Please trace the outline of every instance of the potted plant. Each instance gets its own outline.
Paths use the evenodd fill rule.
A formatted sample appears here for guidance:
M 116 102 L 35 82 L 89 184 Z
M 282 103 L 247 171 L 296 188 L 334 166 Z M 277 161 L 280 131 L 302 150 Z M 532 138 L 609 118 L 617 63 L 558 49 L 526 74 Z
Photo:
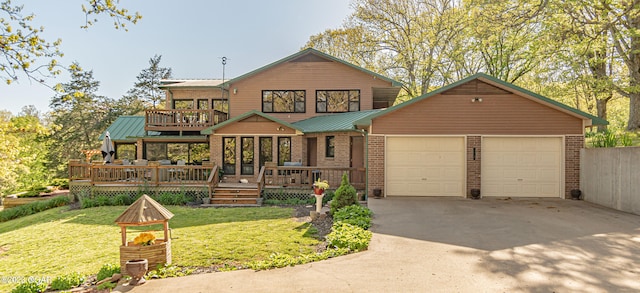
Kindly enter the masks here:
M 329 188 L 329 185 L 327 180 L 321 180 L 319 177 L 313 184 L 314 193 L 317 195 L 319 195 L 323 194 L 325 190 Z

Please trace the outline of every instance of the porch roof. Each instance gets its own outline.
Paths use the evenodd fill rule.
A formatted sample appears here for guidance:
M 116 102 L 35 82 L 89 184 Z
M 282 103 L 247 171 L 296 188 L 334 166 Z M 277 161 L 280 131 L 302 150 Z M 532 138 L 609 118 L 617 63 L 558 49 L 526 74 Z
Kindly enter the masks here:
M 120 116 L 105 130 L 110 132 L 110 136 L 112 141 L 117 142 L 121 142 L 136 141 L 136 137 L 160 135 L 160 132 L 149 131 L 146 135 L 144 128 L 145 120 L 145 116 Z M 105 131 L 100 135 L 99 140 L 104 140 Z
M 305 133 L 338 132 L 349 131 L 356 131 L 355 121 L 376 113 L 382 111 L 382 109 L 376 109 L 372 110 L 368 110 L 355 112 L 349 112 L 318 116 L 292 123 L 299 128 Z

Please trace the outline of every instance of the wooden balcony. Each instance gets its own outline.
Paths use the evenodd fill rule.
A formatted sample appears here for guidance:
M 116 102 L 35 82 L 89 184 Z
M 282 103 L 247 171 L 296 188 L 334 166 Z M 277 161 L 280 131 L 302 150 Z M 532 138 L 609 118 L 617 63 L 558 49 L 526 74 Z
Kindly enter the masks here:
M 141 165 L 91 164 L 74 161 L 69 161 L 69 175 L 70 181 L 81 180 L 89 181 L 93 185 L 130 185 L 135 186 L 146 184 L 158 186 L 165 185 L 193 185 L 204 186 L 208 185 L 208 180 L 212 172 L 217 169 L 213 166 L 189 165 Z
M 167 110 L 145 110 L 145 131 L 200 131 L 206 128 L 228 120 L 228 114 L 226 113 L 215 110 L 180 110 L 171 109 Z
M 348 179 L 351 185 L 358 190 L 364 190 L 366 185 L 366 168 L 330 167 L 304 166 L 276 166 L 274 167 L 266 167 L 263 178 L 265 187 L 274 188 L 278 188 L 282 187 L 289 188 L 301 188 L 310 190 L 313 183 L 316 179 L 327 180 L 330 186 L 329 189 L 333 190 L 339 187 L 344 173 L 347 173 Z

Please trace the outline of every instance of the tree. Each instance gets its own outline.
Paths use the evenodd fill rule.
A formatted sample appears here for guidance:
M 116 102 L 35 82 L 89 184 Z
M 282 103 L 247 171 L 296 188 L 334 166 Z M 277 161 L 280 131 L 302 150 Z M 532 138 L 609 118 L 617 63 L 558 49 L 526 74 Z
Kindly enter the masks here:
M 23 6 L 13 5 L 10 0 L 4 0 L 0 5 L 0 77 L 8 84 L 18 80 L 20 75 L 24 75 L 29 79 L 44 84 L 45 78 L 58 75 L 61 71 L 57 59 L 64 55 L 60 50 L 61 40 L 49 41 L 43 38 L 44 27 L 34 24 L 35 14 L 23 15 Z M 126 29 L 126 23 L 135 23 L 142 18 L 137 12 L 132 14 L 126 9 L 120 7 L 117 1 L 107 0 L 82 0 L 89 5 L 82 5 L 82 10 L 88 18 L 82 28 L 87 28 L 97 22 L 97 16 L 106 14 L 113 19 L 116 28 Z
M 132 89 L 131 88 L 123 98 L 126 104 L 130 105 L 130 114 L 134 114 L 151 106 L 155 109 L 156 105 L 160 104 L 165 96 L 163 91 L 159 89 L 160 83 L 161 80 L 171 78 L 172 72 L 171 68 L 160 67 L 162 55 L 153 55 L 155 56 L 149 59 L 149 68 L 143 69 L 137 77 L 137 81 Z
M 115 100 L 96 94 L 100 83 L 93 78 L 93 71 L 83 71 L 78 64 L 74 62 L 71 66 L 71 81 L 61 84 L 63 93 L 58 94 L 52 98 L 50 105 L 52 109 L 51 116 L 55 127 L 51 136 L 55 141 L 50 158 L 51 166 L 57 168 L 58 174 L 63 175 L 69 159 L 84 159 L 80 151 L 98 148 L 100 144 L 99 135 L 122 113 L 122 109 L 114 108 Z
M 9 194 L 18 191 L 25 190 L 36 185 L 44 185 L 50 178 L 50 174 L 46 167 L 46 160 L 50 144 L 48 138 L 50 130 L 42 124 L 38 117 L 29 113 L 32 107 L 24 107 L 22 113 L 16 116 L 2 114 L 3 118 L 0 122 L 0 139 L 3 143 L 0 146 L 0 194 Z

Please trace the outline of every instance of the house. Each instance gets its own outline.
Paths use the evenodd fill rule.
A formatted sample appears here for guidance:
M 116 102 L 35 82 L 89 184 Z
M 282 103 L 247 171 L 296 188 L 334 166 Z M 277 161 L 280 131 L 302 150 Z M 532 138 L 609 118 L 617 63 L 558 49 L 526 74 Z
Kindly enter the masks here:
M 277 188 L 307 187 L 317 178 L 327 179 L 336 188 L 342 174 L 347 171 L 351 181 L 361 192 L 369 194 L 378 189 L 386 196 L 449 196 L 466 197 L 472 189 L 480 189 L 484 196 L 567 197 L 570 190 L 579 187 L 579 151 L 584 145 L 585 127 L 608 122 L 485 74 L 478 74 L 393 107 L 401 86 L 398 82 L 313 49 L 306 49 L 285 58 L 230 80 L 166 80 L 161 87 L 167 92 L 166 108 L 147 110 L 144 116 L 122 116 L 108 129 L 116 146 L 116 159 L 185 161 L 193 166 L 216 165 L 223 182 L 237 182 L 242 179 Z

